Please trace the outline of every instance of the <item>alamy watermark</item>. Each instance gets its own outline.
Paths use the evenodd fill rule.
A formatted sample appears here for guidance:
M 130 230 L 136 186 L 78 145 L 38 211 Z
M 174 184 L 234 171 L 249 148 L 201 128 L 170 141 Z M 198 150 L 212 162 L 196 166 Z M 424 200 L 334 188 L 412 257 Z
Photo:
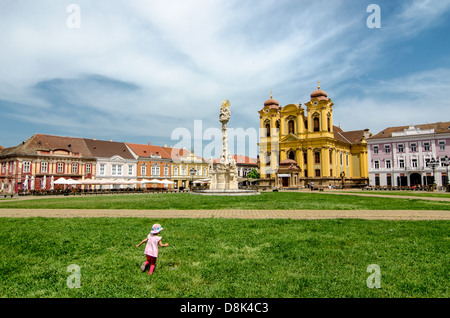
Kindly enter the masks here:
M 367 18 L 366 23 L 367 27 L 371 29 L 376 28 L 381 28 L 381 9 L 379 5 L 375 4 L 371 4 L 367 7 L 366 11 L 367 13 L 371 13 Z
M 66 22 L 67 27 L 72 29 L 75 28 L 81 28 L 81 9 L 79 5 L 77 4 L 71 4 L 67 6 L 66 11 L 66 12 L 71 14 L 67 17 Z
M 367 279 L 366 283 L 368 288 L 381 288 L 381 273 L 380 266 L 376 264 L 370 264 L 367 268 L 367 272 L 370 273 L 372 273 Z
M 67 287 L 70 288 L 80 288 L 81 286 L 81 267 L 75 264 L 72 264 L 67 267 L 67 272 L 73 273 L 72 274 L 68 276 L 66 283 Z

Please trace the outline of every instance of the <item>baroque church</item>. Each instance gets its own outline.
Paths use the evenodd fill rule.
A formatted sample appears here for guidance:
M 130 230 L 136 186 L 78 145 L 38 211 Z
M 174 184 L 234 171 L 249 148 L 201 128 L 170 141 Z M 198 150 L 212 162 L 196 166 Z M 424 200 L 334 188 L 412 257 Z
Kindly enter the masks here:
M 333 103 L 325 91 L 321 90 L 319 81 L 318 88 L 310 94 L 310 100 L 303 106 L 299 104 L 289 104 L 282 106 L 272 96 L 264 102 L 263 108 L 259 111 L 260 117 L 259 167 L 260 175 L 260 187 L 269 189 L 274 188 L 303 188 L 311 185 L 315 188 L 328 187 L 356 187 L 368 185 L 368 152 L 366 139 L 370 137 L 369 129 L 344 132 L 341 128 L 333 125 Z

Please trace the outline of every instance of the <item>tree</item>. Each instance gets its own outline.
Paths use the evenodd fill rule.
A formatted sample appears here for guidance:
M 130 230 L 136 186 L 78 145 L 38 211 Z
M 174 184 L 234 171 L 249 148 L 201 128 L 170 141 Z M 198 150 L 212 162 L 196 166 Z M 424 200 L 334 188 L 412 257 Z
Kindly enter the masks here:
M 247 176 L 249 178 L 255 179 L 259 179 L 260 176 L 258 172 L 255 168 L 252 168 L 252 169 Z

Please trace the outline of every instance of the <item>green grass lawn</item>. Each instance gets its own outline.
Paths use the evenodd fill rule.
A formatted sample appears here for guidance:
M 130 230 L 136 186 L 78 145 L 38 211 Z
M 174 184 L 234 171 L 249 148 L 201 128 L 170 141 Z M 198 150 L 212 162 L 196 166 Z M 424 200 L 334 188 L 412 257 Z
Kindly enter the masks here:
M 384 195 L 401 196 L 410 196 L 425 197 L 446 198 L 450 198 L 450 193 L 446 192 L 440 192 L 434 191 L 436 192 L 416 191 L 399 191 L 373 190 L 367 190 L 363 191 L 345 191 L 348 193 L 372 194 Z
M 449 257 L 448 222 L 442 221 L 297 220 L 176 219 L 112 218 L 0 218 L 0 297 L 79 297 L 100 298 L 132 297 L 257 298 L 339 297 L 449 297 Z M 144 239 L 155 221 L 166 229 L 162 232 L 163 242 L 169 242 L 169 247 L 161 248 L 155 273 L 151 276 L 140 271 L 139 266 L 144 260 L 144 245 L 136 249 L 135 245 Z M 381 272 L 381 288 L 368 288 L 366 282 L 369 276 L 366 268 L 371 264 L 379 265 Z M 69 288 L 66 281 L 71 274 L 66 268 L 74 263 L 80 267 L 80 288 Z
M 288 209 L 337 210 L 362 210 L 366 209 L 375 210 L 450 210 L 450 202 L 440 201 L 430 201 L 418 199 L 383 198 L 376 197 L 315 193 L 283 192 L 269 192 L 254 196 L 209 196 L 193 195 L 189 193 L 151 194 L 123 195 L 85 196 L 49 198 L 42 198 L 30 200 L 12 200 L 0 202 L 0 208 L 20 208 L 73 209 L 196 209 Z

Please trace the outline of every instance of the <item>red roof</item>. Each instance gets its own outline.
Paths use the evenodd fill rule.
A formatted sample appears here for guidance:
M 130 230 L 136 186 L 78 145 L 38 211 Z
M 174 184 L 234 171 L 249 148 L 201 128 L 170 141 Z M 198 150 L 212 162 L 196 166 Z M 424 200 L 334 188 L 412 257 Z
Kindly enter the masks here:
M 145 145 L 141 144 L 138 144 L 126 143 L 129 148 L 138 156 L 141 157 L 160 156 L 165 159 L 170 159 L 170 153 L 169 153 L 162 147 L 149 144 Z
M 257 159 L 248 157 L 249 156 L 238 155 L 234 154 L 236 155 L 233 155 L 233 158 L 236 162 L 236 164 L 246 164 L 257 165 Z M 220 162 L 220 158 L 217 158 L 213 160 L 213 163 L 218 163 Z

